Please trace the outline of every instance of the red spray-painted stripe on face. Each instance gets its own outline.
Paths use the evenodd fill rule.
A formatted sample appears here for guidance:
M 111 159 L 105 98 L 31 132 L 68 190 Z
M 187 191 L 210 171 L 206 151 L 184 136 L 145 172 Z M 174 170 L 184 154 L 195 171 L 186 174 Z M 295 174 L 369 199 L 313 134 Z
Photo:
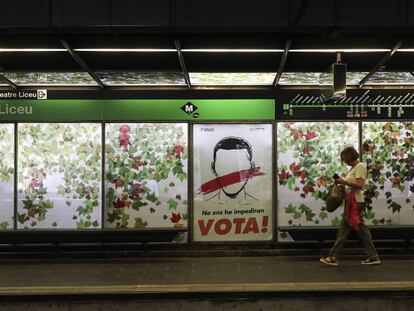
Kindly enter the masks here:
M 260 171 L 260 167 L 256 167 L 254 168 L 231 173 L 209 181 L 201 185 L 197 190 L 199 194 L 207 194 L 215 191 L 221 188 L 221 187 L 225 187 L 255 177 L 264 175 L 265 173 Z

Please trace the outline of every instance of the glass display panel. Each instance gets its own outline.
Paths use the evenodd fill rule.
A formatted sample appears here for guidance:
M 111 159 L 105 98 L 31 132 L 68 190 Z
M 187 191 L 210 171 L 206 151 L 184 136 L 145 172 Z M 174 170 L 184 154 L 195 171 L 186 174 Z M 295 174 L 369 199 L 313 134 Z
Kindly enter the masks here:
M 14 207 L 14 124 L 0 124 L 0 229 L 13 229 L 14 225 L 13 223 Z
M 193 144 L 194 156 L 194 241 L 263 241 L 272 239 L 272 145 L 272 124 L 198 124 L 193 127 L 194 139 Z
M 332 176 L 336 173 L 343 177 L 348 168 L 341 162 L 339 153 L 346 145 L 352 145 L 358 149 L 358 123 L 354 122 L 282 122 L 277 124 L 277 184 L 278 206 L 278 226 L 335 226 L 339 224 L 343 210 L 342 206 L 333 213 L 329 213 L 325 210 L 323 197 L 326 195 L 328 187 L 333 184 Z
M 187 124 L 177 123 L 114 123 L 106 125 L 106 191 L 105 228 L 128 228 L 187 227 L 188 213 L 188 129 Z
M 368 179 L 365 192 L 367 207 L 367 211 L 365 216 L 368 224 L 381 225 L 414 225 L 414 124 L 411 122 L 363 122 L 363 159 L 366 163 L 368 171 Z
M 101 144 L 101 125 L 89 123 L 30 123 L 18 125 L 18 228 L 41 229 L 48 229 L 52 228 L 67 229 L 76 228 L 80 229 L 101 227 L 101 177 L 102 173 Z

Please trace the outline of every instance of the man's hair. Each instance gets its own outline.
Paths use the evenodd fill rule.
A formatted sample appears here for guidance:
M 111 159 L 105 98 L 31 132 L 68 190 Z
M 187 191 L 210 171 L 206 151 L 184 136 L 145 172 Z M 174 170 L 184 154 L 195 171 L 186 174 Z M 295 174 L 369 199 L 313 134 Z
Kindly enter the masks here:
M 253 156 L 252 148 L 250 144 L 245 140 L 239 137 L 226 137 L 221 140 L 216 144 L 214 148 L 213 155 L 214 162 L 216 161 L 216 157 L 217 151 L 221 149 L 226 150 L 237 150 L 246 149 L 248 153 L 248 160 L 251 161 Z

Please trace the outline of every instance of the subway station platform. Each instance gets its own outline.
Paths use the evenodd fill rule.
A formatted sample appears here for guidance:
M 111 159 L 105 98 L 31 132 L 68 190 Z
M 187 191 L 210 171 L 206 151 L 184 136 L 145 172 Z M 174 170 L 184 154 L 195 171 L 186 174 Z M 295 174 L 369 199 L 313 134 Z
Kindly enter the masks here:
M 329 310 L 375 310 L 414 310 L 414 259 L 409 257 L 397 259 L 392 256 L 384 256 L 380 266 L 362 266 L 358 258 L 354 256 L 345 258 L 338 267 L 332 267 L 321 264 L 316 256 L 312 258 L 276 256 L 254 257 L 216 257 L 142 258 L 91 260 L 69 260 L 65 259 L 18 261 L 1 261 L 0 266 L 0 310 L 19 310 L 26 308 L 34 310 L 136 310 L 140 307 L 144 310 L 152 309 L 189 310 L 222 310 L 232 307 L 238 310 L 304 310 L 308 309 Z

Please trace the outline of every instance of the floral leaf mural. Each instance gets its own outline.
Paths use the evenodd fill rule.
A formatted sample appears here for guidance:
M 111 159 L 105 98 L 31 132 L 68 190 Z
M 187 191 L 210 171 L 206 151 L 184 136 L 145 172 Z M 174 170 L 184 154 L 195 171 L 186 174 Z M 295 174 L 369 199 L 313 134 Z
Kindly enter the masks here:
M 106 124 L 106 205 L 105 209 L 106 221 L 106 227 L 113 228 L 172 227 L 187 227 L 187 177 L 188 171 L 187 166 L 188 150 L 187 124 L 164 124 L 166 123 L 138 124 L 130 123 L 126 124 Z
M 82 229 L 100 227 L 101 211 L 101 125 L 83 123 L 79 124 L 51 123 L 43 124 L 19 124 L 18 131 L 18 185 L 19 199 L 17 219 L 19 228 L 77 228 Z
M 14 210 L 13 206 L 14 186 L 14 124 L 0 124 L 0 229 L 13 229 L 13 216 Z
M 341 163 L 339 153 L 345 146 L 351 144 L 358 147 L 358 124 L 349 122 L 284 122 L 278 124 L 277 130 L 278 140 L 278 158 L 277 171 L 278 193 L 278 216 L 279 226 L 300 226 L 335 225 L 336 220 L 340 215 L 341 209 L 333 213 L 327 213 L 324 209 L 324 203 L 323 199 L 333 181 L 331 176 L 335 173 L 344 176 L 346 171 L 346 165 Z
M 412 224 L 414 216 L 414 205 L 412 199 L 414 192 L 414 124 L 411 122 L 365 122 L 363 125 L 363 158 L 367 166 L 368 172 L 368 180 L 365 191 L 367 206 L 367 213 L 366 217 L 371 224 L 379 225 L 386 224 Z

